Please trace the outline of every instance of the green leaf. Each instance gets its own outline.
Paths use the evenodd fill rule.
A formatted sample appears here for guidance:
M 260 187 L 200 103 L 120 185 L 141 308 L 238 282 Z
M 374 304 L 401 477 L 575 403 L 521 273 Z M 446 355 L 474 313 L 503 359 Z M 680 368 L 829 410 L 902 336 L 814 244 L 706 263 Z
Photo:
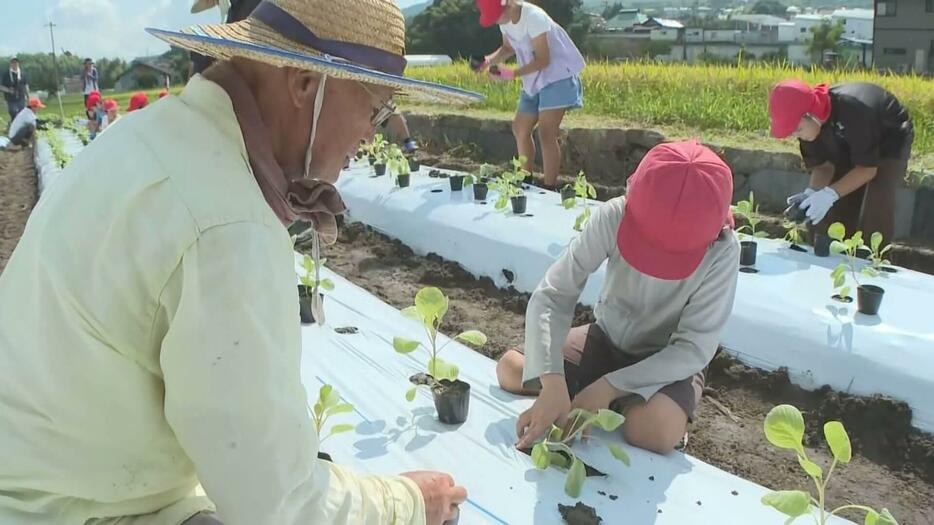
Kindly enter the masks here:
M 845 275 L 840 275 L 834 277 L 833 285 L 834 289 L 842 287 L 845 283 Z
M 356 425 L 350 424 L 337 424 L 332 427 L 330 431 L 330 435 L 333 435 L 353 431 Z
M 768 238 L 768 233 L 764 231 L 760 231 L 755 233 L 755 237 L 760 238 Z
M 326 291 L 333 291 L 335 287 L 332 281 L 331 280 L 326 278 L 327 279 L 322 279 L 319 284 L 320 284 L 320 287 Z
M 838 254 L 846 252 L 849 248 L 848 243 L 835 240 L 831 242 L 830 249 L 831 253 Z
M 448 300 L 439 288 L 433 287 L 424 287 L 416 294 L 415 301 L 415 307 L 425 322 L 432 325 L 436 320 L 441 320 L 448 310 Z
M 475 346 L 484 346 L 487 342 L 487 336 L 483 333 L 477 330 L 469 330 L 458 334 L 455 338 L 456 340 L 469 343 Z
M 342 403 L 328 409 L 328 413 L 331 415 L 334 415 L 353 412 L 354 408 L 352 404 L 348 403 Z
M 827 233 L 830 238 L 839 241 L 843 241 L 845 237 L 846 232 L 845 227 L 841 222 L 835 222 L 829 226 Z
M 538 469 L 543 470 L 548 468 L 550 464 L 550 457 L 549 452 L 546 446 L 543 442 L 539 442 L 532 447 L 531 456 L 533 463 Z
M 627 453 L 621 448 L 615 444 L 609 444 L 608 447 L 612 455 L 618 460 L 625 464 L 627 467 L 630 466 L 630 459 Z
M 793 490 L 789 491 L 774 491 L 762 497 L 761 502 L 765 505 L 769 506 L 788 516 L 793 518 L 807 514 L 810 509 L 810 496 L 802 491 Z
M 396 352 L 403 354 L 407 354 L 413 352 L 421 344 L 417 341 L 411 340 L 405 338 L 399 337 L 394 337 L 393 342 L 393 346 Z
M 605 431 L 610 432 L 616 429 L 622 425 L 625 419 L 623 416 L 611 410 L 605 409 L 600 409 L 596 415 L 595 424 Z
M 808 459 L 803 453 L 799 452 L 797 458 L 800 465 L 805 470 L 807 474 L 816 479 L 822 479 L 822 475 L 823 473 L 821 467 Z
M 874 232 L 870 237 L 870 249 L 874 252 L 878 252 L 880 248 L 883 241 L 883 235 L 879 232 Z
M 314 413 L 316 417 L 320 417 L 323 412 L 324 412 L 324 409 L 322 405 L 319 400 L 319 402 L 316 402 L 313 408 Z
M 340 404 L 340 397 L 337 391 L 332 388 L 331 385 L 324 385 L 319 392 L 319 399 L 324 410 L 327 411 Z
M 778 448 L 787 449 L 803 452 L 802 442 L 804 433 L 804 420 L 799 410 L 793 406 L 785 404 L 777 406 L 770 410 L 764 421 L 764 431 L 769 442 Z
M 454 380 L 459 376 L 459 370 L 457 366 L 451 363 L 448 363 L 438 358 L 429 361 L 429 374 L 437 380 L 445 379 Z
M 886 245 L 879 253 L 879 255 L 880 257 L 892 249 L 893 246 L 890 244 L 888 245 Z
M 419 323 L 423 323 L 423 319 L 417 310 L 415 306 L 410 306 L 400 311 L 402 316 Z
M 553 424 L 552 423 L 552 428 L 547 438 L 548 440 L 553 442 L 560 441 L 563 433 L 563 429 Z
M 565 487 L 565 491 L 567 495 L 573 498 L 578 498 L 580 495 L 581 489 L 586 476 L 585 468 L 582 462 L 578 458 L 574 457 L 566 479 Z
M 569 467 L 571 463 L 567 456 L 563 454 L 556 452 L 549 452 L 549 460 L 551 465 L 565 470 Z
M 867 513 L 864 520 L 864 525 L 877 525 L 880 515 L 874 510 L 870 509 Z
M 849 463 L 852 457 L 852 451 L 850 441 L 847 433 L 842 423 L 838 421 L 831 421 L 824 424 L 824 436 L 836 460 L 841 463 Z
M 842 263 L 837 266 L 834 269 L 831 274 L 831 276 L 835 279 L 840 276 L 845 274 L 847 268 L 846 264 Z
M 898 525 L 897 521 L 887 508 L 883 508 L 878 518 L 877 525 Z
M 593 185 L 588 184 L 587 192 L 588 196 L 592 199 L 596 199 L 597 195 L 595 188 Z
M 414 400 L 416 393 L 417 387 L 412 387 L 406 392 L 405 396 L 406 400 L 410 402 Z
M 850 288 L 849 286 L 845 286 L 840 289 L 839 293 L 840 297 L 841 297 L 845 298 L 850 296 Z
M 562 201 L 562 204 L 565 209 L 570 209 L 574 207 L 576 203 L 576 199 L 572 197 L 573 198 L 569 198 Z

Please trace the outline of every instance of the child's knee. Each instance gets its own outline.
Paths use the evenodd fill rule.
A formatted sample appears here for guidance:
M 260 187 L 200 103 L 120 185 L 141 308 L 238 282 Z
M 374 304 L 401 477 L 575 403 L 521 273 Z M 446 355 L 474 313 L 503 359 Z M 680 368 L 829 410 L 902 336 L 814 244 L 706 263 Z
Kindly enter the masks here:
M 631 408 L 627 413 L 623 429 L 623 437 L 632 445 L 663 455 L 672 452 L 683 437 L 687 427 L 687 416 L 682 412 L 676 412 L 665 410 L 649 410 L 649 403 Z
M 519 352 L 515 350 L 509 350 L 497 361 L 496 368 L 496 372 L 498 381 L 501 388 L 508 391 L 517 391 L 521 389 L 521 379 L 524 362 L 524 356 Z

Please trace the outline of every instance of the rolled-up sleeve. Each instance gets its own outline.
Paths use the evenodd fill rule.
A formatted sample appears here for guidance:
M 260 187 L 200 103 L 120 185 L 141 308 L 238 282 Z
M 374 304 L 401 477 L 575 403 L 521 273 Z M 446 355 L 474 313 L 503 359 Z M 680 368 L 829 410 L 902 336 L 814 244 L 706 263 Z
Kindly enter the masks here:
M 609 373 L 605 377 L 617 390 L 636 394 L 647 400 L 664 386 L 690 377 L 704 369 L 711 361 L 719 345 L 720 335 L 732 310 L 738 276 L 739 244 L 730 236 L 729 244 L 711 265 L 699 287 L 689 298 L 676 329 L 672 334 L 666 347 L 638 363 Z
M 424 502 L 413 481 L 397 477 L 363 477 L 339 466 L 317 459 L 318 443 L 314 425 L 307 411 L 307 396 L 300 380 L 301 345 L 294 272 L 287 237 L 271 227 L 252 223 L 236 223 L 207 229 L 185 252 L 159 300 L 169 322 L 161 350 L 161 365 L 165 386 L 164 409 L 167 420 L 192 463 L 209 498 L 215 503 L 220 518 L 227 524 L 422 524 L 425 520 Z
M 616 247 L 616 234 L 622 214 L 623 200 L 619 198 L 607 202 L 594 209 L 591 217 L 579 235 L 573 239 L 565 250 L 548 270 L 531 297 L 526 312 L 523 383 L 525 388 L 540 388 L 540 376 L 551 373 L 564 374 L 564 366 L 562 349 L 570 328 L 577 303 L 589 276 L 598 269 Z

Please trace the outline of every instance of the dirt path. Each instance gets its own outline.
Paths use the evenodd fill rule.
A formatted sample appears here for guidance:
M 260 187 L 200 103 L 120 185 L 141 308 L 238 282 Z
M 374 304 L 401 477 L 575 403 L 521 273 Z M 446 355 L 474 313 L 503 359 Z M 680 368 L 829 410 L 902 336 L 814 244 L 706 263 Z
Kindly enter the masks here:
M 790 384 L 784 373 L 765 373 L 745 367 L 720 354 L 711 365 L 705 399 L 699 405 L 686 452 L 722 469 L 774 489 L 813 489 L 792 455 L 773 450 L 762 434 L 762 422 L 767 411 L 779 403 L 791 403 L 801 408 L 808 423 L 808 455 L 818 464 L 829 465 L 829 454 L 824 451 L 820 429 L 825 419 L 841 419 L 850 430 L 856 452 L 853 462 L 836 470 L 829 494 L 830 507 L 852 502 L 891 510 L 902 524 L 934 524 L 934 438 L 909 429 L 910 413 L 905 405 L 881 398 L 855 398 L 828 391 L 804 392 Z M 452 300 L 442 331 L 450 334 L 466 328 L 480 328 L 491 337 L 485 353 L 493 357 L 521 343 L 527 295 L 495 288 L 489 279 L 476 279 L 457 265 L 434 256 L 417 257 L 405 246 L 357 224 L 343 227 L 338 244 L 325 250 L 329 267 L 398 309 L 410 305 L 418 288 L 428 285 L 440 286 Z M 579 308 L 576 325 L 592 319 L 590 310 Z M 862 515 L 849 517 L 862 524 Z
M 37 183 L 31 149 L 20 149 L 16 151 L 0 150 L 0 272 L 2 272 L 21 236 L 30 213 L 37 198 Z

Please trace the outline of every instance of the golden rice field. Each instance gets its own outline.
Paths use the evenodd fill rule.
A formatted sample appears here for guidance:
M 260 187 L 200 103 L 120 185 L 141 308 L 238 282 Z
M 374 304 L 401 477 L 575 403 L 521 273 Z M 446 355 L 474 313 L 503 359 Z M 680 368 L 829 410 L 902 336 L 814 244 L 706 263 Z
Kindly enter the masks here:
M 890 75 L 870 71 L 818 70 L 755 63 L 742 66 L 670 64 L 651 62 L 606 63 L 590 61 L 582 76 L 585 101 L 584 114 L 616 118 L 657 125 L 680 125 L 714 131 L 745 132 L 763 131 L 768 129 L 767 96 L 770 87 L 782 79 L 797 78 L 813 83 L 826 82 L 831 84 L 846 81 L 866 81 L 880 84 L 895 94 L 908 107 L 913 119 L 916 132 L 914 155 L 934 154 L 934 80 L 918 76 Z M 496 82 L 471 72 L 464 61 L 447 66 L 408 69 L 407 74 L 419 79 L 444 83 L 483 93 L 488 99 L 477 107 L 493 110 L 514 111 L 519 91 L 519 82 Z

